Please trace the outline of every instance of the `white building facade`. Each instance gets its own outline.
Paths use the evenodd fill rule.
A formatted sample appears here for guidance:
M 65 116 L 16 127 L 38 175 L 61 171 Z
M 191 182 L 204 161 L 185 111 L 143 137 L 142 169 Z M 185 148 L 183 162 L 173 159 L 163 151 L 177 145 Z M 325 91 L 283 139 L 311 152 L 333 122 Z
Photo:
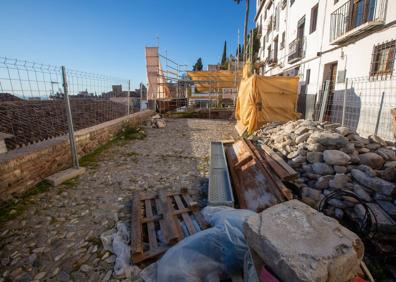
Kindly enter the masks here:
M 318 105 L 323 100 L 322 93 L 327 81 L 329 94 L 326 101 L 329 105 L 322 114 L 330 121 L 340 122 L 340 115 L 337 111 L 342 111 L 343 95 L 348 90 L 347 103 L 351 108 L 344 107 L 347 125 L 356 129 L 365 135 L 373 134 L 376 129 L 378 134 L 388 139 L 393 139 L 390 111 L 391 107 L 396 107 L 396 84 L 394 66 L 396 38 L 396 0 L 256 0 L 257 13 L 255 19 L 256 25 L 259 29 L 260 41 L 259 57 L 260 61 L 260 74 L 268 76 L 277 75 L 298 75 L 300 79 L 300 86 L 299 93 L 308 95 L 307 102 L 312 101 Z M 305 115 L 309 118 L 314 118 L 313 106 Z M 380 123 L 378 127 L 376 120 L 372 121 L 374 114 L 379 115 Z M 381 107 L 381 95 L 386 91 L 383 105 Z M 369 118 L 371 125 L 367 125 Z

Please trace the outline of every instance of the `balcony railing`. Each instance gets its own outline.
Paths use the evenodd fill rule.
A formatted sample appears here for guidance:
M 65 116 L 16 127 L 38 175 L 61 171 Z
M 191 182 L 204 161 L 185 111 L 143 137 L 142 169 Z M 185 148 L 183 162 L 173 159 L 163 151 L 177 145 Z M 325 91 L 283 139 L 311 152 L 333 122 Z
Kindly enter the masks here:
M 345 4 L 340 7 L 331 14 L 330 42 L 333 44 L 339 44 L 344 43 L 351 38 L 356 36 L 379 25 L 384 24 L 385 13 L 386 9 L 386 0 L 358 0 L 350 1 L 348 0 Z
M 289 48 L 288 63 L 291 63 L 289 64 L 296 62 L 304 57 L 304 45 L 305 41 L 304 37 L 297 37 L 296 39 L 292 41 L 289 45 Z

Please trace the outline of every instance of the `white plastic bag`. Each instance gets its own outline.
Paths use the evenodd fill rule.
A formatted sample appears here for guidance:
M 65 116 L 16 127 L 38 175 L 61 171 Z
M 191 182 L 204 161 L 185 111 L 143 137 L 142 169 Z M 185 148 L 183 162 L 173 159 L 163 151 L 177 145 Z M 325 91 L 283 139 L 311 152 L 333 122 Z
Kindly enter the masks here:
M 214 226 L 203 231 L 197 233 L 183 240 L 168 250 L 162 258 L 153 266 L 143 271 L 142 278 L 146 281 L 172 281 L 176 282 L 183 281 L 218 281 L 229 278 L 235 274 L 242 274 L 244 258 L 247 248 L 243 233 L 243 223 L 247 217 L 256 213 L 246 210 L 237 210 L 232 208 L 214 207 L 207 207 L 202 212 L 204 216 L 210 224 Z

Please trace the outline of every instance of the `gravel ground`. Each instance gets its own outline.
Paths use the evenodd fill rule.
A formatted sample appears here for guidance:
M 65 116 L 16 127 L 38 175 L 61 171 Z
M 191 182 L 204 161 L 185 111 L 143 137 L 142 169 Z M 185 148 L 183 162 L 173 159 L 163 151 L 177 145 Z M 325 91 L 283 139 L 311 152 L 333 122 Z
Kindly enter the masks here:
M 33 196 L 27 199 L 28 207 L 22 214 L 0 226 L 0 281 L 30 281 L 34 280 L 49 281 L 122 281 L 126 277 L 115 277 L 112 272 L 115 256 L 110 252 L 104 250 L 100 238 L 101 233 L 113 228 L 119 222 L 128 222 L 131 196 L 133 191 L 142 190 L 153 191 L 161 189 L 178 189 L 182 187 L 188 187 L 196 199 L 202 186 L 207 182 L 209 141 L 227 139 L 236 136 L 233 123 L 228 121 L 193 119 L 167 119 L 167 128 L 155 129 L 144 127 L 147 137 L 142 140 L 123 141 L 114 145 L 100 155 L 95 166 L 89 167 L 84 175 L 76 180 Z

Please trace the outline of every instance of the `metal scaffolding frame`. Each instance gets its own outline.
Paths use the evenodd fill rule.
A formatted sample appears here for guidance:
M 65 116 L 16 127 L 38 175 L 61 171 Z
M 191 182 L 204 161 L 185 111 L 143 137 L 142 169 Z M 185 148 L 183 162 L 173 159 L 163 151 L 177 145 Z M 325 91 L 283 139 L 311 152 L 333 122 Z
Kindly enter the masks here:
M 227 106 L 222 101 L 227 100 L 228 107 L 234 108 L 236 101 L 236 95 L 241 78 L 241 74 L 235 71 L 233 73 L 232 79 L 227 79 L 231 76 L 228 75 L 226 79 L 219 74 L 213 77 L 206 75 L 201 78 L 192 80 L 187 74 L 187 65 L 180 64 L 175 60 L 169 57 L 165 50 L 165 55 L 159 52 L 159 47 L 146 47 L 146 60 L 148 87 L 148 107 L 161 113 L 172 111 L 187 111 L 192 108 L 206 109 L 223 107 Z M 199 85 L 209 85 L 208 89 L 201 98 L 199 93 L 195 93 L 194 89 L 198 89 Z M 225 83 L 231 86 L 229 89 L 231 95 L 223 93 L 225 88 Z M 225 96 L 230 97 L 235 96 L 229 99 L 221 99 Z

